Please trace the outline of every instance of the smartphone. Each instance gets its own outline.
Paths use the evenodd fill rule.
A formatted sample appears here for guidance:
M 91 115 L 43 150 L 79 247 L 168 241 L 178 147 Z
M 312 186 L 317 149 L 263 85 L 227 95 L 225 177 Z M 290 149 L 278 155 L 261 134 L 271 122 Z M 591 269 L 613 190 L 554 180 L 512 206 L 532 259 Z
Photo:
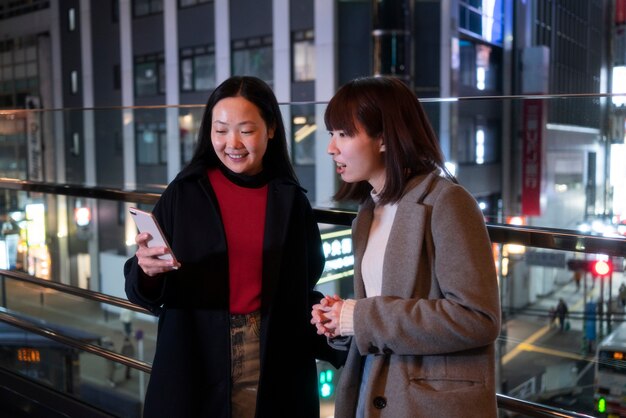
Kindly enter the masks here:
M 153 214 L 133 207 L 130 207 L 129 211 L 140 233 L 147 232 L 153 237 L 147 243 L 148 247 L 167 247 L 170 253 L 159 256 L 158 258 L 165 260 L 173 259 L 175 263 L 178 263 L 160 227 Z

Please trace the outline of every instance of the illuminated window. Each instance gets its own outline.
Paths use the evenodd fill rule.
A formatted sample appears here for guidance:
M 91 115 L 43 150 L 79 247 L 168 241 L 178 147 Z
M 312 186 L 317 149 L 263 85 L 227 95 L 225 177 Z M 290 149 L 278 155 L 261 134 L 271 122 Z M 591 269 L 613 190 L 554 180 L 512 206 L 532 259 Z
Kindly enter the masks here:
M 622 106 L 626 105 L 626 66 L 619 66 L 613 68 L 612 80 L 612 94 L 623 94 L 620 96 L 614 96 L 612 99 L 613 104 L 616 106 Z
M 70 74 L 70 90 L 72 94 L 77 94 L 78 90 L 78 75 L 77 70 L 72 70 Z
M 504 25 L 503 18 L 503 0 L 459 0 L 459 28 L 462 32 L 466 32 L 474 36 L 478 36 L 488 42 L 501 46 L 503 39 L 503 29 Z
M 73 32 L 76 28 L 76 21 L 75 8 L 72 8 L 68 9 L 68 30 Z
M 293 48 L 292 61 L 293 65 L 292 72 L 293 81 L 305 81 L 314 80 L 315 76 L 315 55 L 314 34 L 313 30 L 309 30 L 305 31 L 293 32 Z
M 317 127 L 315 122 L 314 107 L 311 105 L 292 105 L 292 130 L 293 134 L 292 151 L 294 164 L 298 166 L 313 166 L 315 163 L 315 134 Z
M 478 43 L 474 41 L 464 39 L 459 42 L 460 52 L 459 56 L 460 60 L 460 81 L 463 86 L 481 91 L 491 91 L 498 92 L 501 88 L 501 78 L 500 74 L 501 58 L 501 52 L 499 48 L 494 47 Z

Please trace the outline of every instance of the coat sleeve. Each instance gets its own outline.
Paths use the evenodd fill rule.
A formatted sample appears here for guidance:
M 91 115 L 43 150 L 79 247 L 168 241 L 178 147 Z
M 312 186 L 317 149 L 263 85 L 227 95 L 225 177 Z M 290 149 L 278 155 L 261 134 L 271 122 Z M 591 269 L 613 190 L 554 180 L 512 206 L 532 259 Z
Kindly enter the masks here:
M 485 346 L 494 342 L 500 332 L 500 311 L 498 286 L 494 262 L 489 238 L 481 211 L 472 196 L 460 186 L 445 187 L 435 197 L 425 229 L 423 249 L 419 260 L 411 260 L 395 253 L 394 259 L 418 263 L 418 273 L 413 288 L 422 290 L 415 292 L 413 297 L 407 298 L 385 295 L 357 300 L 355 308 L 355 337 L 359 351 L 363 354 L 378 350 L 389 353 L 407 355 L 443 354 Z M 425 251 L 427 241 L 432 237 L 432 252 Z M 395 279 L 383 276 L 383 281 Z

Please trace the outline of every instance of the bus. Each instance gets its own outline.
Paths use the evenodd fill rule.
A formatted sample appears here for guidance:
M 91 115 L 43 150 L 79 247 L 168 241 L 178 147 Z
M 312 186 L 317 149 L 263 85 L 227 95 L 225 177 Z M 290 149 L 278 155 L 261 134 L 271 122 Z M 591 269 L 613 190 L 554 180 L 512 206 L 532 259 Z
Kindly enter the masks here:
M 626 417 L 626 322 L 623 322 L 601 341 L 596 350 L 595 378 L 594 383 L 594 398 L 596 409 L 600 416 L 608 418 Z

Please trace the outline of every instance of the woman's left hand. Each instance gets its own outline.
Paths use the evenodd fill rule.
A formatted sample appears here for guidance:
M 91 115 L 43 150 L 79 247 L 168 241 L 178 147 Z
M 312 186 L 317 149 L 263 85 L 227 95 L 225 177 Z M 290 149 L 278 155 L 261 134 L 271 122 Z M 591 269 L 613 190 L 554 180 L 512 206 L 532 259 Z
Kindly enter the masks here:
M 315 304 L 312 308 L 312 316 L 311 323 L 316 325 L 318 335 L 324 335 L 329 338 L 333 338 L 338 336 L 340 315 L 343 304 L 343 299 L 336 295 L 332 296 L 326 296 L 321 300 L 319 304 Z

